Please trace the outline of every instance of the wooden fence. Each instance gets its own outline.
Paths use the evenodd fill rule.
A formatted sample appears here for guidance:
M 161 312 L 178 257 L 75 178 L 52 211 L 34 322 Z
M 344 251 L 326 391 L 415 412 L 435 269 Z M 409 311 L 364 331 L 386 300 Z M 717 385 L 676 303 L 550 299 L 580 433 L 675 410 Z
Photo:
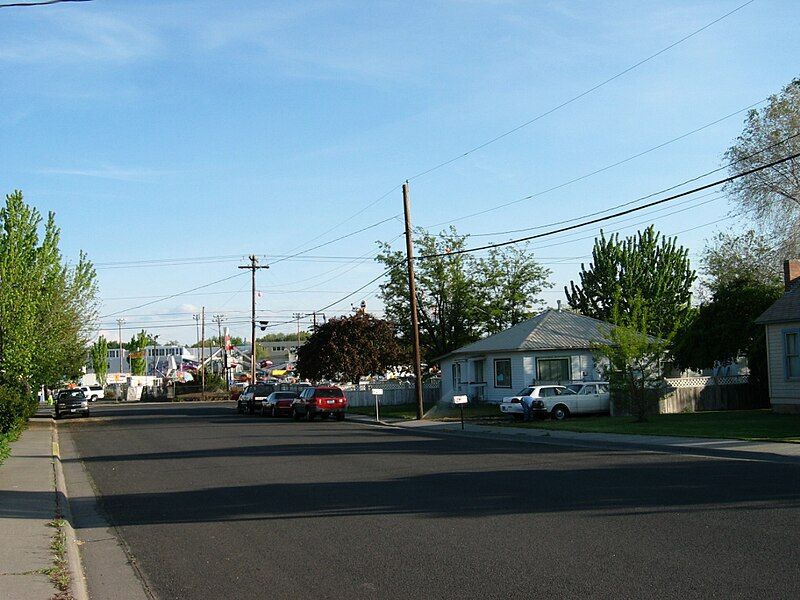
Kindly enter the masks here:
M 764 408 L 769 406 L 767 398 L 756 397 L 752 392 L 747 376 L 731 376 L 727 377 L 700 377 L 672 379 L 665 379 L 665 385 L 660 392 L 658 401 L 660 414 L 667 414 L 689 412 L 723 410 L 736 410 Z

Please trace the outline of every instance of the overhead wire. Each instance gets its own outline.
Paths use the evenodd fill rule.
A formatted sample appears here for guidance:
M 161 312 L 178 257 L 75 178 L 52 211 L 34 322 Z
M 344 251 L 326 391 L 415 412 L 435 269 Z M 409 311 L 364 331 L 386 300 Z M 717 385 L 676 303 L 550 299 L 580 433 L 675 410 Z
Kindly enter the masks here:
M 601 217 L 596 218 L 550 231 L 511 240 L 470 248 L 455 250 L 448 252 L 430 254 L 416 257 L 420 260 L 444 256 L 449 256 L 469 253 L 516 244 L 525 241 L 542 238 L 594 224 L 632 213 L 694 194 L 698 192 L 718 186 L 781 164 L 790 160 L 800 157 L 800 153 L 794 153 L 766 164 L 689 190 L 636 207 Z
M 406 179 L 410 181 L 420 178 L 457 161 L 500 140 L 583 98 L 626 74 L 647 63 L 664 53 L 704 31 L 721 21 L 739 11 L 756 0 L 749 0 L 656 52 L 584 91 L 522 123 L 460 154 L 422 171 Z

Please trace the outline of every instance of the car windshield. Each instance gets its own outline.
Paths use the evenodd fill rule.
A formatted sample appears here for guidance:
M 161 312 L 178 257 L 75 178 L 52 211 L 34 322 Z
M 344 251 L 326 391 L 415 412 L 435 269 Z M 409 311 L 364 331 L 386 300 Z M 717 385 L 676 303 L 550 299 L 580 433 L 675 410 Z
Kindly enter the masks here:
M 584 385 L 580 384 L 574 384 L 573 385 L 569 385 L 566 389 L 571 391 L 576 394 L 580 392 Z
M 73 390 L 69 391 L 65 391 L 60 393 L 58 397 L 60 400 L 73 399 L 80 399 L 84 398 L 84 393 L 80 390 Z
M 521 390 L 517 395 L 520 396 L 524 396 L 531 395 L 533 392 L 534 388 L 532 387 L 526 387 Z
M 315 396 L 320 397 L 329 397 L 338 398 L 344 396 L 341 390 L 337 388 L 326 388 L 324 389 L 317 389 Z

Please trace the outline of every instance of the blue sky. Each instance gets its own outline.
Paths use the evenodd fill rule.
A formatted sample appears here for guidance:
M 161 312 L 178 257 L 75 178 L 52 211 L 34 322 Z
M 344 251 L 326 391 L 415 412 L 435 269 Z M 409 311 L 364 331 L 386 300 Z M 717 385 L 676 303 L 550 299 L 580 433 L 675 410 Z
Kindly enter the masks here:
M 233 334 L 248 335 L 249 277 L 236 268 L 250 252 L 274 258 L 327 241 L 403 212 L 400 189 L 378 200 L 408 178 L 527 121 L 640 61 L 745 2 L 526 2 L 479 0 L 428 2 L 135 2 L 99 0 L 92 2 L 0 10 L 0 67 L 4 84 L 0 115 L 0 177 L 6 192 L 19 188 L 40 211 L 56 211 L 66 257 L 74 258 L 82 248 L 98 266 L 103 332 L 116 340 L 115 318 L 126 318 L 124 338 L 142 326 L 168 340 L 194 341 L 193 311 L 227 314 Z M 721 166 L 723 153 L 741 130 L 744 112 L 646 155 L 563 188 L 473 218 L 460 217 L 539 192 L 631 156 L 763 100 L 800 74 L 799 3 L 759 0 L 575 102 L 462 159 L 412 181 L 413 223 L 438 230 L 453 219 L 461 233 L 503 232 L 571 218 L 643 196 Z M 271 331 L 295 331 L 289 315 L 322 308 L 379 275 L 382 267 L 369 260 L 379 239 L 402 245 L 400 220 L 393 220 L 259 273 L 259 316 L 277 326 Z M 724 197 L 710 196 L 603 227 L 629 234 L 649 221 L 697 253 L 714 231 L 740 227 Z M 554 289 L 544 295 L 553 306 L 588 255 L 598 228 L 533 244 L 534 253 L 553 270 Z M 325 312 L 330 316 L 366 299 L 371 310 L 381 311 L 375 284 Z M 139 308 L 135 306 L 234 275 L 234 279 Z M 473 244 L 509 239 L 509 234 L 474 238 Z

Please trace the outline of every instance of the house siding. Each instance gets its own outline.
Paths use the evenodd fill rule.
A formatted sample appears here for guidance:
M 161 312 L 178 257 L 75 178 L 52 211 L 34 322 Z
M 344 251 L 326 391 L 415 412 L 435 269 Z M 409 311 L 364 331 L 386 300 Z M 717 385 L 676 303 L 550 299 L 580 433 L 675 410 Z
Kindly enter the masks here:
M 549 351 L 511 352 L 469 356 L 453 356 L 443 359 L 440 364 L 442 373 L 441 400 L 450 401 L 455 394 L 467 394 L 472 401 L 477 395 L 477 388 L 481 388 L 483 400 L 489 403 L 500 403 L 504 397 L 515 395 L 520 389 L 533 384 L 536 380 L 538 359 L 549 358 L 564 358 L 569 360 L 571 381 L 594 380 L 599 379 L 600 375 L 596 369 L 593 354 L 588 350 L 555 350 Z M 511 387 L 495 387 L 495 359 L 509 359 L 511 363 Z M 485 359 L 484 367 L 485 385 L 476 385 L 473 381 L 473 363 L 474 359 Z M 453 386 L 452 378 L 452 366 L 456 361 L 461 363 L 462 384 Z M 569 383 L 569 380 L 558 383 Z
M 768 324 L 766 328 L 769 375 L 770 399 L 773 410 L 777 412 L 800 412 L 800 380 L 787 380 L 785 371 L 786 367 L 784 352 L 784 331 L 800 328 L 800 321 L 772 324 Z

